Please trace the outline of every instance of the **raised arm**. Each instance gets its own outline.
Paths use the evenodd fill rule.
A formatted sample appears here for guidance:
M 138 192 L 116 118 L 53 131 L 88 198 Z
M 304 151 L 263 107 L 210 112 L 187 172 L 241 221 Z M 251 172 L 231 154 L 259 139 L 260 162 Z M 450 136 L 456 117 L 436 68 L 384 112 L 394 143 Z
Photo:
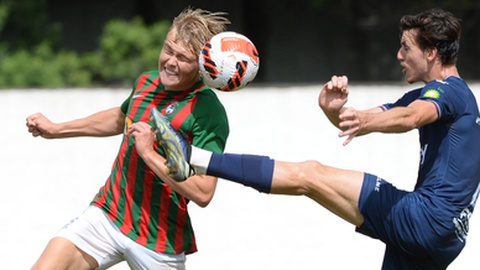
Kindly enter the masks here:
M 80 136 L 92 136 L 99 137 L 117 135 L 123 132 L 125 121 L 125 114 L 121 111 L 120 107 L 116 107 L 98 112 L 87 117 L 60 123 L 55 123 L 51 121 L 41 113 L 36 113 L 26 118 L 26 124 L 30 133 L 35 137 L 40 136 L 47 139 L 75 137 Z
M 331 80 L 325 84 L 321 90 L 318 101 L 319 106 L 332 124 L 338 128 L 340 123 L 339 115 L 347 109 L 343 107 L 348 102 L 348 78 L 345 76 L 332 76 Z
M 364 135 L 372 132 L 395 133 L 406 132 L 418 127 L 434 122 L 438 119 L 438 112 L 436 106 L 431 102 L 423 100 L 417 100 L 404 107 L 398 107 L 385 111 L 378 107 L 371 108 L 366 110 L 357 110 L 353 108 L 344 106 L 348 100 L 348 78 L 345 76 L 333 76 L 330 81 L 324 85 L 319 96 L 319 105 L 331 123 L 341 130 L 340 137 L 348 137 L 343 144 L 348 144 L 354 137 Z
M 331 80 L 324 85 L 320 93 L 318 102 L 320 107 L 323 111 L 331 123 L 335 126 L 343 131 L 344 131 L 350 127 L 344 125 L 346 124 L 341 125 L 342 121 L 341 115 L 342 115 L 346 112 L 355 109 L 344 107 L 348 100 L 348 77 L 344 76 L 332 76 Z M 383 111 L 379 106 L 362 111 L 365 113 L 378 113 Z

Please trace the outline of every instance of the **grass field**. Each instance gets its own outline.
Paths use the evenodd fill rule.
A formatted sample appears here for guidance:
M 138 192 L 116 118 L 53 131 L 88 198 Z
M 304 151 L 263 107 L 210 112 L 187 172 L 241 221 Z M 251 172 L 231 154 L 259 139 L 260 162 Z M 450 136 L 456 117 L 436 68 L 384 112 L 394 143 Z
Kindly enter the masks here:
M 99 110 L 119 105 L 129 94 L 129 89 L 74 89 L 40 90 L 33 89 L 20 91 L 6 90 L 0 91 L 0 109 L 4 118 L 0 139 L 2 146 L 0 157 L 2 161 L 0 199 L 1 211 L 0 220 L 3 236 L 1 243 L 2 269 L 27 269 L 32 265 L 56 230 L 83 211 L 106 179 L 119 146 L 120 137 L 49 140 L 30 137 L 25 126 L 25 118 L 30 114 L 40 111 L 53 121 L 62 121 L 86 116 Z M 221 179 L 211 205 L 202 209 L 191 203 L 190 211 L 196 233 L 199 252 L 188 257 L 187 268 L 191 270 L 223 270 L 342 269 L 380 269 L 384 247 L 382 243 L 354 232 L 354 227 L 333 215 L 312 201 L 303 197 L 268 195 Z M 396 135 L 374 134 L 354 139 L 347 147 L 341 145 L 343 140 L 337 137 L 338 131 L 330 125 L 317 106 L 317 96 L 321 85 L 308 85 L 300 87 L 251 87 L 235 93 L 217 93 L 226 107 L 230 122 L 231 132 L 227 147 L 228 152 L 263 154 L 282 160 L 297 161 L 316 159 L 328 165 L 365 171 L 379 175 L 400 188 L 411 190 L 415 182 L 419 149 L 416 131 Z M 404 85 L 353 85 L 350 89 L 350 106 L 365 108 L 396 100 L 409 87 Z M 449 269 L 471 269 L 477 264 L 476 257 L 480 248 L 480 214 L 474 214 L 470 226 L 470 233 L 466 248 Z M 471 88 L 480 96 L 480 85 L 475 83 Z M 111 269 L 129 269 L 123 262 Z

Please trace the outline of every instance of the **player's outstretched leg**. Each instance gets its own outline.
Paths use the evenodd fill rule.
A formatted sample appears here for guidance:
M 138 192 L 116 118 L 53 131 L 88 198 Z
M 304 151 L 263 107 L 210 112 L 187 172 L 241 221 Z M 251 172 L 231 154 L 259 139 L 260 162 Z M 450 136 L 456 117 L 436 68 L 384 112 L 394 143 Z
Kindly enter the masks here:
M 183 181 L 195 174 L 193 169 L 188 162 L 190 158 L 191 146 L 179 132 L 173 128 L 167 118 L 156 109 L 152 107 L 151 112 L 151 118 L 154 132 L 157 140 L 162 148 L 163 148 L 166 155 L 166 165 L 168 169 L 168 175 L 177 181 Z
M 225 154 L 213 153 L 190 145 L 170 124 L 166 117 L 160 113 L 155 109 L 151 110 L 154 131 L 158 141 L 165 151 L 167 160 L 166 165 L 169 170 L 169 174 L 175 181 L 182 181 L 195 174 L 205 174 L 226 179 L 235 182 L 240 183 L 266 193 L 270 192 L 274 168 L 274 161 L 268 157 L 264 156 L 239 154 Z

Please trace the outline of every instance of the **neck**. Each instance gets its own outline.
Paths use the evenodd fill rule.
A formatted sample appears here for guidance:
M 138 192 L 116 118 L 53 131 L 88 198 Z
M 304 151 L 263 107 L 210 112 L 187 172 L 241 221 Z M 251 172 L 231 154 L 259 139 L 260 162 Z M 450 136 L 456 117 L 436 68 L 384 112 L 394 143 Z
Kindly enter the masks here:
M 426 79 L 423 83 L 427 83 L 434 80 L 444 80 L 448 77 L 451 76 L 455 76 L 459 77 L 459 74 L 457 69 L 455 65 L 443 66 L 439 66 L 435 69 L 431 70 L 430 75 L 431 76 L 426 77 Z
M 441 80 L 445 80 L 447 77 L 451 76 L 455 76 L 459 77 L 459 74 L 457 69 L 455 65 L 451 65 L 453 66 L 444 67 L 441 69 L 440 74 L 440 78 Z

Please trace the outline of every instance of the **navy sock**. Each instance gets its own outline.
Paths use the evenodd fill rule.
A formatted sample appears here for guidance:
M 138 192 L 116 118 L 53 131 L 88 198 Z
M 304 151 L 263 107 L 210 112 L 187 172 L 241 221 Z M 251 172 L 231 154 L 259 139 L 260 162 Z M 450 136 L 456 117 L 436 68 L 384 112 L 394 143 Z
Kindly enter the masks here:
M 223 154 L 213 153 L 207 169 L 207 174 L 213 176 L 219 177 L 251 187 L 261 192 L 269 193 L 271 189 L 271 185 L 273 178 L 274 160 L 266 156 L 234 154 Z

